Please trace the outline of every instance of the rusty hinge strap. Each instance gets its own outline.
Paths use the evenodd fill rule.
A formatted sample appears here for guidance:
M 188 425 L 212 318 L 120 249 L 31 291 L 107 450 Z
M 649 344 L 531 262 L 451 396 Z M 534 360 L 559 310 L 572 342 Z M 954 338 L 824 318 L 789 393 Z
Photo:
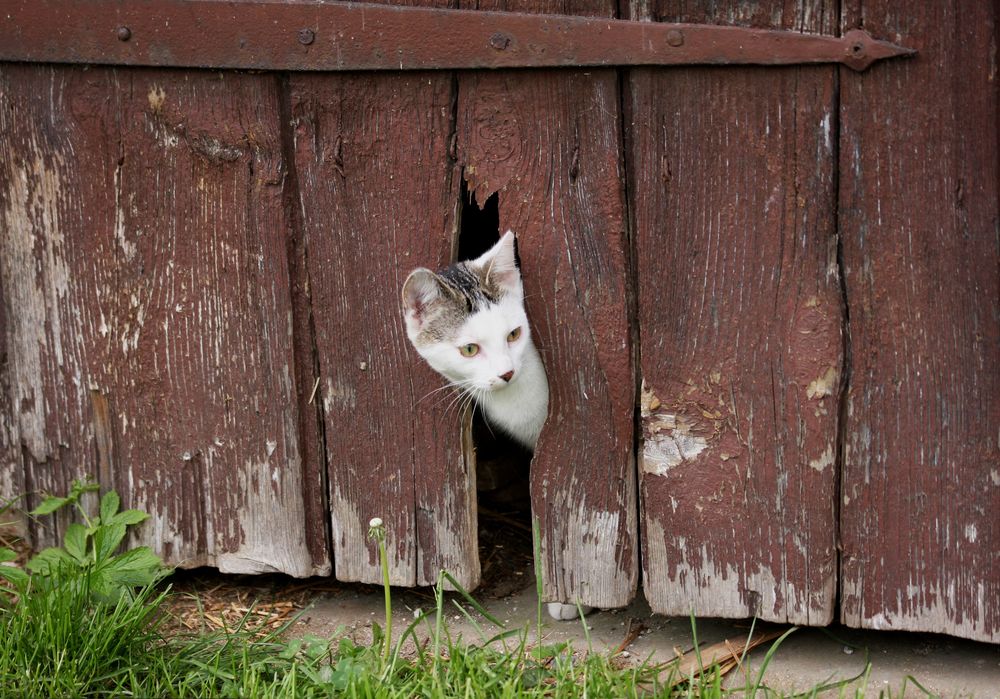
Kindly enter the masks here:
M 0 10 L 0 60 L 304 71 L 458 69 L 635 65 L 745 64 L 773 65 L 839 63 L 860 71 L 878 59 L 913 54 L 913 50 L 875 39 L 862 30 L 851 30 L 842 37 L 724 26 L 641 22 L 583 17 L 387 6 L 358 3 L 330 4 L 249 0 L 6 0 Z

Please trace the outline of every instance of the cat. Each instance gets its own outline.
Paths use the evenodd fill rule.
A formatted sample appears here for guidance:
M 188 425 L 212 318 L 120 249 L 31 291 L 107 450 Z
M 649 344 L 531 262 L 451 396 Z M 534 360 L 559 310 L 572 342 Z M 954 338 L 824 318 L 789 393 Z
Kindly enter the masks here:
M 472 398 L 481 409 L 489 425 L 502 431 L 530 450 L 534 450 L 548 412 L 548 384 L 543 364 L 532 339 L 524 305 L 524 296 L 514 232 L 508 230 L 494 246 L 475 259 L 459 262 L 437 273 L 425 268 L 413 269 L 402 286 L 403 314 L 409 339 L 420 356 L 452 385 Z M 548 604 L 549 615 L 556 619 L 576 618 L 577 606 L 554 602 Z
M 548 384 L 540 356 L 532 340 L 523 302 L 523 288 L 517 262 L 515 236 L 509 230 L 492 248 L 476 259 L 455 264 L 437 273 L 421 267 L 410 273 L 403 286 L 403 307 L 408 337 L 420 356 L 455 387 L 473 397 L 492 427 L 499 429 L 533 452 L 547 414 L 548 404 Z

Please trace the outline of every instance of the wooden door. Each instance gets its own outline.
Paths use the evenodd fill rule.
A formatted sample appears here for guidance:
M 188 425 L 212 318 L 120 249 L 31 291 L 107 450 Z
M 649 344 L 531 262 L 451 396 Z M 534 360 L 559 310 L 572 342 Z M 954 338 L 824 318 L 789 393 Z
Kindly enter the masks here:
M 863 75 L 830 66 L 316 73 L 0 64 L 0 501 L 20 492 L 65 492 L 73 478 L 93 476 L 154 516 L 138 536 L 173 564 L 381 581 L 366 523 L 375 515 L 388 522 L 393 584 L 428 585 L 443 566 L 471 589 L 479 580 L 474 448 L 457 415 L 425 397 L 443 384 L 408 345 L 400 318 L 399 287 L 411 268 L 444 266 L 457 254 L 463 187 L 483 202 L 497 194 L 501 229 L 518 231 L 529 313 L 551 386 L 550 414 L 532 465 L 532 506 L 540 525 L 545 598 L 604 607 L 625 606 L 635 595 L 640 557 L 646 597 L 657 612 L 826 624 L 836 608 L 849 626 L 940 631 L 996 642 L 1000 632 L 1000 466 L 1000 281 L 995 5 L 962 0 L 933 9 L 895 0 L 771 2 L 461 0 L 463 9 L 578 15 L 749 26 L 828 34 L 856 28 L 920 50 L 916 60 L 878 63 Z M 57 541 L 62 522 L 32 531 L 38 545 Z

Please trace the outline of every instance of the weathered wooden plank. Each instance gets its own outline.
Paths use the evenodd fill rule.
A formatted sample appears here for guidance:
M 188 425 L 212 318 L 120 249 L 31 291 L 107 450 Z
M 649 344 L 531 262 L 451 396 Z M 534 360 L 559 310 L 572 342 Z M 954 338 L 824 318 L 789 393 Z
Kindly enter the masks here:
M 884 65 L 842 82 L 841 221 L 846 288 L 850 311 L 850 379 L 847 393 L 841 521 L 843 543 L 841 619 L 845 624 L 869 628 L 937 631 L 992 642 L 1000 641 L 1000 454 L 997 427 L 1000 423 L 1000 248 L 998 241 L 998 116 L 996 82 L 997 5 L 970 0 L 917 4 L 886 0 L 845 3 L 844 28 L 862 25 L 920 49 L 915 60 Z
M 838 398 L 842 360 L 841 298 L 836 256 L 834 152 L 836 136 L 835 73 L 828 68 L 642 70 L 630 71 L 627 116 L 631 140 L 628 152 L 636 244 L 643 442 L 640 453 L 644 588 L 652 608 L 660 613 L 734 617 L 756 615 L 766 620 L 822 625 L 832 618 L 836 575 L 835 500 Z M 835 3 L 819 0 L 785 11 L 783 3 L 715 3 L 692 7 L 680 2 L 633 3 L 632 14 L 667 21 L 713 22 L 828 32 L 836 18 Z
M 303 499 L 319 496 L 303 486 L 293 364 L 277 85 L 274 77 L 178 72 L 5 66 L 2 140 L 4 156 L 4 300 L 11 318 L 12 383 L 31 488 L 60 491 L 71 474 L 88 473 L 122 492 L 125 501 L 152 514 L 138 536 L 170 562 L 185 566 L 214 565 L 227 572 L 281 571 L 301 576 L 329 571 L 324 545 L 307 547 Z
M 24 470 L 21 463 L 19 431 L 12 406 L 12 395 L 10 387 L 10 363 L 7 334 L 8 325 L 6 304 L 0 301 L 0 533 L 11 531 L 23 537 L 27 532 L 27 521 L 18 508 L 5 509 L 6 505 L 11 504 L 25 492 L 24 477 Z M 3 280 L 3 265 L 0 265 L 0 290 L 4 289 Z
M 550 392 L 549 416 L 533 459 L 531 479 L 533 513 L 540 523 L 545 599 L 556 601 L 578 601 L 596 607 L 624 607 L 635 595 L 638 570 L 633 441 L 634 383 L 626 297 L 627 263 L 617 74 L 611 70 L 587 71 L 459 74 L 458 139 L 460 165 L 479 202 L 499 191 L 500 228 L 517 231 L 529 317 L 548 376 Z M 556 3 L 527 0 L 520 2 L 475 3 L 479 9 L 536 12 L 568 11 L 582 15 L 613 16 L 613 2 Z
M 81 282 L 73 270 L 87 263 L 87 254 L 75 244 L 78 232 L 86 227 L 113 230 L 114 195 L 108 172 L 96 163 L 113 159 L 115 138 L 104 133 L 103 114 L 92 112 L 97 78 L 77 70 L 4 65 L 0 74 L 0 276 L 6 321 L 9 420 L 22 487 L 35 495 L 24 503 L 32 508 L 39 492 L 66 493 L 72 479 L 98 473 L 87 378 L 92 350 L 83 329 L 98 327 L 97 308 L 81 302 Z M 39 546 L 58 542 L 62 521 L 52 528 L 45 522 L 33 524 L 31 534 Z
M 464 586 L 474 587 L 479 581 L 474 468 L 463 459 L 459 414 L 429 394 L 442 383 L 409 346 L 400 312 L 402 282 L 413 267 L 440 267 L 450 262 L 456 233 L 449 139 L 452 128 L 452 77 L 447 74 L 411 74 L 403 76 L 294 76 L 290 82 L 297 172 L 320 372 L 318 395 L 324 414 L 336 574 L 339 580 L 381 581 L 375 549 L 367 537 L 368 521 L 376 515 L 386 522 L 389 538 L 391 582 L 399 585 L 432 584 L 440 568 L 447 568 Z

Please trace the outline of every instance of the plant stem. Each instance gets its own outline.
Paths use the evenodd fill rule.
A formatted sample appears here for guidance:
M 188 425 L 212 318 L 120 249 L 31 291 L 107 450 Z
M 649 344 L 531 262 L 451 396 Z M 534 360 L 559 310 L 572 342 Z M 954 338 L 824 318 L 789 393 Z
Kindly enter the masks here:
M 383 659 L 388 660 L 390 650 L 392 634 L 392 616 L 389 573 L 385 540 L 382 536 L 378 541 L 379 554 L 383 577 L 385 612 L 385 630 L 383 654 Z

